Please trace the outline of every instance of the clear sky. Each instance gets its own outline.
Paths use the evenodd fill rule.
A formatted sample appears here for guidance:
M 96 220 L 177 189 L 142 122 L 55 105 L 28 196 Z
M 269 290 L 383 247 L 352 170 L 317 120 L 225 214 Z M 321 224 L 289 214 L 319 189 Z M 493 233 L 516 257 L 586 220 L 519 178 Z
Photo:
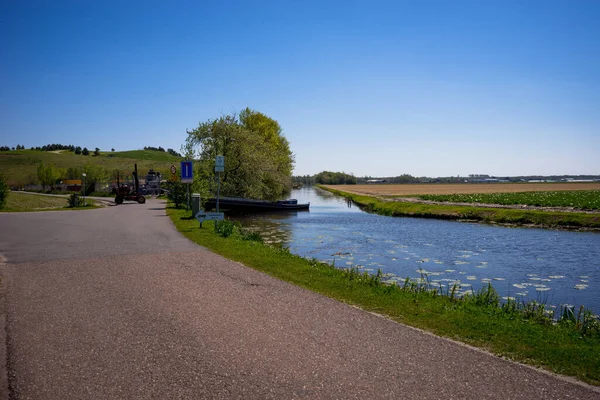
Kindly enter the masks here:
M 313 174 L 323 170 L 342 171 L 360 176 L 394 176 L 406 173 L 418 176 L 572 174 L 600 174 L 600 0 L 533 1 L 485 0 L 467 1 L 357 1 L 293 0 L 220 1 L 0 0 L 0 145 L 27 147 L 55 143 L 124 150 L 155 146 L 179 150 L 187 135 L 200 122 L 248 107 L 262 112 L 279 121 L 296 157 L 295 175 Z

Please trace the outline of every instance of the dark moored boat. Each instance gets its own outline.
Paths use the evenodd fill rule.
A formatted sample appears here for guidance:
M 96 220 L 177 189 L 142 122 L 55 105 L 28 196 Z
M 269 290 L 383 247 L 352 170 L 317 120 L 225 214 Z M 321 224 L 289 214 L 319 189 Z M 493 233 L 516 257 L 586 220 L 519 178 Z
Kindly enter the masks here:
M 221 197 L 219 200 L 219 208 L 224 210 L 247 211 L 289 211 L 308 210 L 310 203 L 300 203 L 300 205 L 296 199 L 291 199 L 275 201 L 258 200 L 242 198 L 228 197 Z M 206 201 L 205 208 L 208 210 L 216 208 L 216 198 L 211 198 Z

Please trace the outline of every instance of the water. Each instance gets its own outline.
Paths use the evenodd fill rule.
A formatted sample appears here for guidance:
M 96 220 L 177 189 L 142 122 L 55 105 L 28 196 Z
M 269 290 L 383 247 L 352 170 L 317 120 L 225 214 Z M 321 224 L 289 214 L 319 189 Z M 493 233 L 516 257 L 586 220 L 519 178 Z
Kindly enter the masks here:
M 259 230 L 267 243 L 280 243 L 294 253 L 306 257 L 334 263 L 336 267 L 355 267 L 374 273 L 380 268 L 388 280 L 403 282 L 406 277 L 418 279 L 424 273 L 433 282 L 447 287 L 457 283 L 463 293 L 478 289 L 490 282 L 502 297 L 528 301 L 532 300 L 541 301 L 555 307 L 565 304 L 588 307 L 596 314 L 600 314 L 600 234 L 592 232 L 575 232 L 525 228 L 514 228 L 429 219 L 381 216 L 364 212 L 344 199 L 317 188 L 309 187 L 293 191 L 291 196 L 301 202 L 311 202 L 310 211 L 282 214 L 256 215 L 236 218 L 244 225 Z

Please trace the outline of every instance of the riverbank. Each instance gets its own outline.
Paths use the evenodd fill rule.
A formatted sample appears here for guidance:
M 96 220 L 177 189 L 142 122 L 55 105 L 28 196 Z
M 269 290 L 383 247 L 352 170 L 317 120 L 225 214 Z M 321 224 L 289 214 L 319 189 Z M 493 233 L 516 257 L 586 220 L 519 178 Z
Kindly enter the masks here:
M 356 194 L 334 189 L 330 186 L 317 185 L 323 189 L 352 201 L 366 211 L 388 216 L 403 216 L 452 220 L 475 221 L 496 224 L 528 226 L 556 229 L 591 230 L 600 231 L 600 214 L 596 213 L 548 211 L 525 209 L 481 207 L 475 206 L 434 204 L 427 202 L 394 201 L 393 199 Z
M 490 287 L 478 294 L 461 298 L 454 296 L 452 288 L 443 288 L 438 291 L 430 291 L 424 285 L 410 281 L 400 284 L 391 285 L 383 283 L 380 274 L 371 275 L 355 269 L 338 268 L 314 259 L 308 259 L 292 254 L 284 248 L 263 244 L 259 235 L 243 231 L 230 222 L 222 224 L 221 234 L 215 233 L 212 223 L 205 223 L 201 230 L 197 221 L 189 216 L 189 212 L 169 207 L 167 212 L 177 229 L 189 239 L 225 257 L 293 284 L 369 311 L 384 315 L 390 319 L 487 350 L 497 355 L 540 367 L 558 373 L 575 377 L 591 384 L 600 385 L 600 366 L 597 361 L 597 355 L 600 351 L 600 336 L 594 328 L 584 333 L 582 329 L 583 315 L 578 319 L 576 310 L 572 318 L 556 325 L 545 313 L 542 306 L 509 302 L 507 307 L 500 304 L 498 297 Z M 589 317 L 586 323 L 588 327 L 595 326 Z

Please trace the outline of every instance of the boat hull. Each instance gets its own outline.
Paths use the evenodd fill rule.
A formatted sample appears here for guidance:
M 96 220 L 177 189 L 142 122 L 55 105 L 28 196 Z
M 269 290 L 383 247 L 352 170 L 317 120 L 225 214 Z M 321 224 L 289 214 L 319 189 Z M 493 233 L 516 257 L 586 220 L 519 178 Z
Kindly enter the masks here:
M 239 212 L 263 212 L 286 211 L 296 211 L 309 210 L 310 203 L 274 202 L 247 199 L 225 198 L 219 198 L 219 206 L 220 210 L 229 210 Z M 210 210 L 216 208 L 216 198 L 209 198 L 205 204 L 205 209 Z

